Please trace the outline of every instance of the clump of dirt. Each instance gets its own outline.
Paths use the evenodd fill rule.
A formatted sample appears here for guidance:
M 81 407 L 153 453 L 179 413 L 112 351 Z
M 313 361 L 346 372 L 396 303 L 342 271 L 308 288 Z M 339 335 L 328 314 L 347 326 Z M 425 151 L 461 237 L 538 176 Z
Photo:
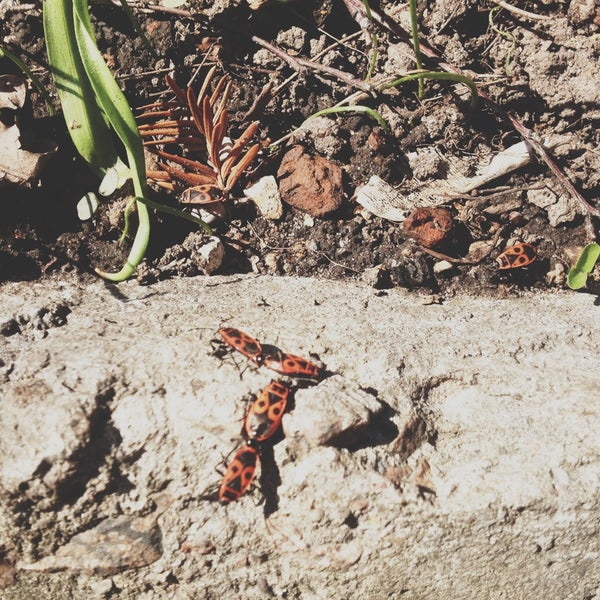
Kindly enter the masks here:
M 425 69 L 440 72 L 445 62 L 461 68 L 491 99 L 472 106 L 468 87 L 444 80 L 426 79 L 421 91 L 416 80 L 383 90 L 384 85 L 415 69 L 414 55 L 406 34 L 410 29 L 408 8 L 382 1 L 374 15 L 385 15 L 380 24 L 370 23 L 377 36 L 363 30 L 368 20 L 354 19 L 348 2 L 255 3 L 201 3 L 172 12 L 154 5 L 137 9 L 136 15 L 159 57 L 150 54 L 118 6 L 93 5 L 91 9 L 100 47 L 134 108 L 166 97 L 165 74 L 197 90 L 208 69 L 214 65 L 234 82 L 228 106 L 232 131 L 238 135 L 251 120 L 258 119 L 261 154 L 228 200 L 228 216 L 212 225 L 226 248 L 219 273 L 249 272 L 366 280 L 378 287 L 399 286 L 449 293 L 463 288 L 472 293 L 509 293 L 518 287 L 560 287 L 581 246 L 591 239 L 598 224 L 596 206 L 600 189 L 597 127 L 600 74 L 594 37 L 600 16 L 594 7 L 567 8 L 565 4 L 532 4 L 531 12 L 496 10 L 467 2 L 429 2 L 420 4 L 421 37 L 428 47 L 442 50 L 442 61 L 424 55 Z M 30 127 L 52 137 L 61 148 L 34 188 L 2 187 L 1 279 L 33 279 L 72 269 L 86 278 L 94 267 L 120 269 L 127 251 L 119 245 L 123 195 L 104 201 L 92 222 L 79 223 L 74 208 L 81 195 L 98 185 L 74 153 L 60 117 L 48 118 L 41 98 L 32 90 Z M 295 208 L 284 203 L 282 219 L 267 219 L 243 193 L 243 188 L 266 174 L 281 180 L 281 160 L 294 144 L 306 155 L 330 162 L 341 172 L 339 198 L 327 209 L 312 210 L 303 203 L 323 200 L 295 193 Z M 423 189 L 440 191 L 427 201 L 443 211 L 451 237 L 432 253 L 399 222 L 372 213 L 356 201 L 356 191 L 376 176 L 411 199 Z M 467 179 L 481 172 L 493 158 L 522 139 L 508 115 L 544 141 L 552 134 L 563 134 L 553 159 L 590 208 L 573 196 L 532 150 L 528 161 L 469 191 L 449 193 L 444 184 L 455 174 Z M 151 243 L 140 277 L 145 283 L 158 278 L 196 274 L 188 250 L 196 245 L 194 225 L 159 213 L 153 220 Z M 34 8 L 6 7 L 1 29 L 4 43 L 37 71 L 44 84 L 51 88 L 42 40 L 41 1 Z M 526 267 L 498 272 L 494 257 L 515 242 L 527 242 L 537 249 L 538 259 Z M 385 121 L 386 129 L 367 112 L 338 113 L 304 122 L 310 115 L 338 104 L 371 108 Z M 156 188 L 152 199 L 176 207 L 178 196 Z M 17 71 L 5 60 L 0 71 Z M 272 96 L 260 95 L 270 83 Z M 167 257 L 188 257 L 174 262 Z

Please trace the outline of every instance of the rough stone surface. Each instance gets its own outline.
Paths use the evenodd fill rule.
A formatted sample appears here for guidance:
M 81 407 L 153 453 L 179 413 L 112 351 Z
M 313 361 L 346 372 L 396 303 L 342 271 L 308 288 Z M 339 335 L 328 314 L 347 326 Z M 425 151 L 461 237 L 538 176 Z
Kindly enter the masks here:
M 596 16 L 598 9 L 594 0 L 581 0 L 578 2 L 574 2 L 569 5 L 567 14 L 569 21 L 576 25 L 580 25 L 592 19 Z
M 281 195 L 287 204 L 314 217 L 324 216 L 340 208 L 343 200 L 342 172 L 339 166 L 323 157 L 306 152 L 302 146 L 298 145 L 287 152 L 283 158 L 278 171 L 278 178 Z
M 568 292 L 545 295 L 526 293 L 512 299 L 450 298 L 440 304 L 400 290 L 377 291 L 364 284 L 247 276 L 166 280 L 146 288 L 137 284 L 5 283 L 0 289 L 0 424 L 0 579 L 2 600 L 42 597 L 57 599 L 117 596 L 124 599 L 179 598 L 377 598 L 584 598 L 596 595 L 600 586 L 600 374 L 597 369 L 600 323 L 593 296 Z M 333 376 L 297 391 L 281 433 L 263 452 L 258 488 L 225 508 L 208 501 L 220 478 L 215 471 L 239 445 L 245 395 L 262 390 L 274 374 L 254 366 L 239 353 L 218 357 L 210 342 L 225 323 L 307 359 L 315 352 Z M 322 430 L 352 432 L 335 440 L 311 436 L 305 422 L 318 423 Z M 34 571 L 49 565 L 61 572 Z
M 550 189 L 542 188 L 543 189 L 527 190 L 527 200 L 531 203 L 547 211 L 549 223 L 554 227 L 562 223 L 573 221 L 577 215 L 576 211 L 567 201 L 564 196 Z
M 597 36 L 576 35 L 569 27 L 565 19 L 563 30 L 565 37 L 559 50 L 550 61 L 545 53 L 548 45 L 557 41 L 543 40 L 523 30 L 523 43 L 528 46 L 529 51 L 524 60 L 524 68 L 529 78 L 531 89 L 540 95 L 551 110 L 557 112 L 569 110 L 571 103 L 576 102 L 589 106 L 592 113 L 598 116 L 598 106 L 600 102 L 600 91 L 598 87 L 599 72 L 597 59 Z M 568 80 L 568 85 L 563 84 Z
M 336 375 L 324 381 L 315 389 L 303 389 L 296 392 L 295 401 L 298 409 L 283 416 L 283 430 L 287 437 L 303 438 L 319 445 L 351 446 L 364 440 L 367 428 L 371 428 L 373 435 L 377 434 L 379 429 L 385 429 L 379 420 L 384 408 L 375 396 L 353 385 L 349 385 L 341 375 Z
M 106 519 L 93 529 L 85 531 L 76 535 L 53 555 L 48 556 L 36 563 L 21 565 L 17 565 L 26 570 L 49 571 L 60 571 L 67 570 L 76 572 L 80 571 L 94 574 L 109 575 L 132 568 L 146 566 L 156 561 L 161 556 L 160 537 L 155 517 L 135 518 L 121 516 L 113 519 Z
M 344 150 L 344 140 L 340 137 L 339 132 L 336 128 L 332 127 L 332 121 L 331 117 L 322 117 L 313 117 L 306 119 L 298 129 L 293 132 L 291 139 L 292 143 L 300 144 L 304 142 L 313 145 L 316 152 L 328 158 L 333 158 Z

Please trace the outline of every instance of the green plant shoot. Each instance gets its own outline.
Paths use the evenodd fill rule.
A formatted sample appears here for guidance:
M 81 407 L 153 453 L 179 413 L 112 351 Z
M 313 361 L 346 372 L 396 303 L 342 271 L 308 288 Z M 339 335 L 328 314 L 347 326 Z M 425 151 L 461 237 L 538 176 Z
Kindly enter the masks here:
M 120 159 L 113 141 L 113 131 L 118 135 L 126 150 L 136 197 L 145 197 L 147 193 L 142 142 L 136 127 L 129 105 L 96 46 L 86 0 L 44 0 L 43 9 L 44 28 L 48 55 L 52 74 L 55 80 L 67 127 L 77 150 L 99 176 L 104 177 L 110 169 L 122 170 Z M 142 202 L 137 202 L 139 224 L 129 256 L 124 266 L 118 273 L 112 274 L 97 270 L 100 275 L 110 280 L 121 281 L 131 276 L 143 258 L 149 241 L 150 225 L 148 210 Z
M 150 223 L 148 207 L 138 199 L 148 197 L 143 146 L 132 112 L 124 95 L 105 62 L 97 46 L 87 6 L 87 0 L 73 0 L 74 14 L 74 30 L 77 47 L 84 66 L 87 77 L 103 114 L 124 145 L 133 182 L 138 219 L 138 227 L 128 259 L 120 271 L 112 274 L 96 269 L 99 274 L 108 280 L 121 281 L 131 276 L 144 257 L 148 245 L 150 230 Z
M 395 87 L 403 83 L 414 80 L 429 79 L 448 80 L 463 83 L 469 87 L 471 92 L 471 108 L 474 109 L 478 103 L 478 95 L 476 86 L 473 80 L 462 74 L 435 71 L 431 72 L 424 71 L 424 72 L 411 73 L 387 84 L 383 85 L 379 88 L 381 91 Z
M 594 242 L 589 244 L 584 247 L 574 267 L 569 272 L 567 278 L 567 284 L 570 289 L 579 289 L 585 286 L 589 274 L 593 269 L 600 256 L 600 245 Z
M 409 9 L 411 21 L 411 31 L 413 44 L 413 48 L 417 70 L 421 71 L 423 69 L 422 64 L 418 27 L 417 6 L 416 0 L 409 0 Z M 418 79 L 418 95 L 419 99 L 422 99 L 424 95 L 424 84 L 423 79 Z
M 129 214 L 134 207 L 137 211 L 138 226 L 128 258 L 122 268 L 116 274 L 97 269 L 98 274 L 111 281 L 122 281 L 131 276 L 144 257 L 149 242 L 150 228 L 149 206 L 193 221 L 210 232 L 210 228 L 201 220 L 176 209 L 152 202 L 148 199 L 143 146 L 130 106 L 97 47 L 86 0 L 44 0 L 43 9 L 44 28 L 51 72 L 55 81 L 68 130 L 77 150 L 102 180 L 100 188 L 103 194 L 109 194 L 127 179 L 132 177 L 135 196 L 125 210 L 125 225 L 121 240 L 128 234 Z M 127 156 L 127 165 L 120 159 L 113 139 L 115 134 L 120 139 Z
M 372 117 L 385 130 L 389 130 L 389 127 L 385 121 L 377 111 L 368 107 L 361 105 L 353 105 L 355 106 L 343 107 L 332 107 L 324 109 L 313 114 L 308 118 L 310 119 L 325 115 L 349 112 L 352 113 L 365 113 Z

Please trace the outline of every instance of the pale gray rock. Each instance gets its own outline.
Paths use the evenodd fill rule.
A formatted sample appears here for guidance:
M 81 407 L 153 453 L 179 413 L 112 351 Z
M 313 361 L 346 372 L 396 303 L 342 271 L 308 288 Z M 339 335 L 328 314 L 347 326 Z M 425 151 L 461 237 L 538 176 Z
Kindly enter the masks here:
M 278 220 L 283 216 L 283 208 L 276 180 L 272 175 L 261 177 L 256 183 L 244 190 L 244 195 L 255 203 L 263 216 L 267 219 Z
M 600 98 L 600 69 L 595 58 L 597 50 L 597 36 L 579 35 L 569 26 L 565 17 L 563 27 L 558 21 L 555 25 L 556 37 L 552 40 L 545 40 L 530 32 L 524 30 L 521 42 L 523 54 L 523 67 L 529 78 L 529 85 L 546 103 L 549 109 L 558 112 L 569 109 L 570 103 L 577 103 L 591 107 L 585 118 L 590 119 L 598 115 L 598 106 Z M 555 50 L 549 51 L 554 44 Z
M 0 391 L 0 522 L 3 565 L 18 565 L 17 577 L 5 577 L 1 595 L 8 600 L 34 595 L 58 599 L 94 597 L 94 589 L 118 590 L 120 598 L 225 598 L 235 591 L 242 598 L 281 597 L 318 598 L 591 598 L 600 587 L 600 497 L 600 393 L 598 309 L 592 296 L 570 292 L 528 293 L 509 299 L 454 297 L 437 304 L 401 290 L 378 291 L 362 283 L 248 276 L 171 279 L 153 285 L 57 282 L 5 283 L 0 287 L 0 359 L 3 381 Z M 209 501 L 221 479 L 215 468 L 226 464 L 240 444 L 246 395 L 261 391 L 276 374 L 253 365 L 239 353 L 221 356 L 210 343 L 224 324 L 237 327 L 265 343 L 308 358 L 315 352 L 332 376 L 299 389 L 284 419 L 283 433 L 264 449 L 256 488 L 226 508 Z M 143 523 L 140 540 L 161 540 L 141 546 L 143 561 L 127 561 L 127 543 L 107 525 Z M 100 535 L 101 546 L 72 554 L 80 540 Z M 66 569 L 58 574 L 26 570 L 27 565 Z M 90 572 L 110 574 L 112 584 L 101 584 Z M 343 432 L 334 441 L 318 431 Z
M 527 191 L 527 200 L 531 203 L 547 211 L 549 224 L 555 228 L 562 223 L 573 221 L 577 216 L 577 209 L 562 190 L 557 191 L 547 188 L 541 189 L 533 189 Z
M 377 431 L 366 432 L 370 428 L 375 429 L 377 421 L 384 408 L 375 396 L 347 382 L 342 375 L 334 375 L 313 388 L 298 390 L 295 395 L 297 409 L 283 416 L 283 428 L 286 436 L 306 439 L 319 445 L 349 446 L 361 442 L 361 438 L 366 435 L 377 435 Z
M 60 547 L 56 553 L 32 564 L 17 564 L 21 569 L 35 571 L 62 571 L 83 572 L 93 574 L 110 575 L 124 570 L 146 566 L 156 561 L 161 556 L 160 531 L 154 517 L 138 518 L 130 518 L 125 515 L 112 519 L 106 519 L 93 528 L 76 535 L 66 544 Z

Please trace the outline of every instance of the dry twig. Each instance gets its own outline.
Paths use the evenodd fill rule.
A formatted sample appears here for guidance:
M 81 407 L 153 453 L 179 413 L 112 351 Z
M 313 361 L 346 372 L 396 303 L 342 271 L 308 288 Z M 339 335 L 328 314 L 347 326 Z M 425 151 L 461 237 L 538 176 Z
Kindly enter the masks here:
M 526 11 L 516 6 L 511 5 L 503 0 L 492 0 L 494 3 L 512 13 L 522 17 L 534 20 L 550 20 L 552 17 L 545 15 L 540 15 Z
M 358 79 L 340 70 L 300 57 L 292 57 L 284 51 L 276 46 L 257 36 L 252 36 L 252 41 L 265 48 L 286 62 L 292 68 L 297 71 L 301 72 L 304 68 L 323 73 L 335 78 L 352 87 L 354 87 L 372 96 L 375 94 L 375 88 L 364 80 Z

